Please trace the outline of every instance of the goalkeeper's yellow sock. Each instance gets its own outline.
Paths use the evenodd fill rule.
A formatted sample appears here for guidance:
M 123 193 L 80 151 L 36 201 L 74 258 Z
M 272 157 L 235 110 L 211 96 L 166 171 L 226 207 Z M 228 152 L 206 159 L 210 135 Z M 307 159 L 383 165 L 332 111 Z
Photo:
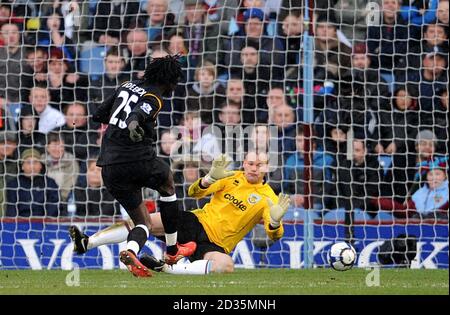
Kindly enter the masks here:
M 211 273 L 212 260 L 198 260 L 191 263 L 184 263 L 186 264 L 179 263 L 172 265 L 165 265 L 163 271 L 167 273 L 173 274 L 186 275 L 186 274 L 191 275 L 203 275 Z

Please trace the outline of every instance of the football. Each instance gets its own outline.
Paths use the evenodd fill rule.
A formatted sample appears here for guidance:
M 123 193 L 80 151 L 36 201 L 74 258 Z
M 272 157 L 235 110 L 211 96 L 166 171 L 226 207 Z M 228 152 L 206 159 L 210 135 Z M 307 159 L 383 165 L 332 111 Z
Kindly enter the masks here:
M 348 270 L 352 268 L 356 260 L 356 252 L 354 248 L 349 243 L 343 242 L 339 242 L 332 245 L 328 253 L 327 258 L 329 265 L 334 269 L 338 271 L 344 271 Z

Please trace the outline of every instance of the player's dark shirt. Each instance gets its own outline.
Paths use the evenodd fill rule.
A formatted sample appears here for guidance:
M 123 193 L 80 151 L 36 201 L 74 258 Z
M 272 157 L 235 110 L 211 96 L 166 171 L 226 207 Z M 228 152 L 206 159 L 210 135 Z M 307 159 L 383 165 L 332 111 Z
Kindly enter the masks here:
M 153 137 L 156 117 L 161 109 L 163 103 L 160 90 L 156 87 L 141 80 L 122 83 L 118 89 L 99 106 L 93 117 L 93 121 L 108 124 L 102 143 L 97 165 L 100 166 L 146 160 L 150 160 L 154 158 L 156 154 L 153 145 Z M 133 120 L 137 120 L 145 132 L 143 141 L 135 143 L 130 139 L 129 135 L 128 124 Z

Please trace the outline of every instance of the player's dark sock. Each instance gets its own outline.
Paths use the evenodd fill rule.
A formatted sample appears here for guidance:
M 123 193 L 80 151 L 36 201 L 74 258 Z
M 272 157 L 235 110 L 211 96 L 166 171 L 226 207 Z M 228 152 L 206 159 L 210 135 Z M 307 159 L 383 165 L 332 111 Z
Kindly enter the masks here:
M 167 248 L 166 250 L 169 255 L 175 255 L 177 252 L 177 245 L 176 247 L 177 237 L 178 209 L 178 205 L 176 195 L 174 195 L 167 197 L 160 197 L 160 208 L 161 218 L 164 228 L 166 236 L 166 244 Z
M 131 230 L 128 236 L 127 241 L 127 250 L 131 251 L 136 255 L 137 255 L 144 245 L 148 238 L 149 234 L 148 228 L 144 225 L 140 224 Z
M 170 245 L 172 246 L 167 246 L 166 248 L 166 252 L 170 255 L 175 255 L 177 252 L 177 246 L 175 245 Z

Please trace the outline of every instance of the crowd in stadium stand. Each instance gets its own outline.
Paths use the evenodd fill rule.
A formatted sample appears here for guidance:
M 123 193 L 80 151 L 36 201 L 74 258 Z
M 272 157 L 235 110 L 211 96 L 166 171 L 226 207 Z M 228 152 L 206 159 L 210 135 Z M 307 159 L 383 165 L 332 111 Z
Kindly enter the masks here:
M 304 13 L 302 0 L 172 0 L 10 1 L 0 0 L 0 177 L 0 216 L 66 216 L 74 213 L 79 216 L 120 215 L 120 207 L 102 185 L 101 170 L 95 164 L 105 126 L 93 122 L 91 118 L 97 106 L 124 81 L 141 79 L 150 57 L 156 58 L 166 53 L 179 54 L 185 76 L 171 98 L 167 98 L 158 117 L 158 134 L 155 140 L 159 153 L 174 169 L 181 209 L 188 210 L 199 207 L 203 203 L 187 197 L 187 188 L 226 147 L 226 128 L 254 126 L 248 140 L 259 150 L 268 150 L 271 137 L 276 137 L 278 154 L 277 167 L 270 170 L 267 179 L 277 193 L 281 191 L 290 194 L 295 208 L 304 207 L 304 160 L 303 103 L 304 85 L 302 64 L 303 59 Z M 315 210 L 320 217 L 336 209 L 361 210 L 374 219 L 382 210 L 391 212 L 393 218 L 429 218 L 448 219 L 448 78 L 449 0 L 378 0 L 379 14 L 367 10 L 368 0 L 316 0 L 313 19 L 314 45 L 314 111 L 311 184 Z M 228 155 L 239 165 L 236 150 Z M 208 131 L 212 124 L 220 133 Z M 201 160 L 192 159 L 193 153 L 199 154 Z

